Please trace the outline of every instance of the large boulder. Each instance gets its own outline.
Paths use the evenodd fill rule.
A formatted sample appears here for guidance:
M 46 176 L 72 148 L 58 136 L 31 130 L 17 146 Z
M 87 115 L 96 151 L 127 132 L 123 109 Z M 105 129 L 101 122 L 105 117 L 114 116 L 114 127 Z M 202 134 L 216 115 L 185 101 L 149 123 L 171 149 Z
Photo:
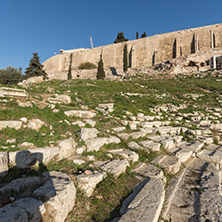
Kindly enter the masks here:
M 0 188 L 0 195 L 7 195 L 11 196 L 14 194 L 19 194 L 21 195 L 23 193 L 30 193 L 36 189 L 40 186 L 42 185 L 42 181 L 41 181 L 40 177 L 30 177 L 28 178 L 19 178 L 14 180 L 8 184 Z
M 76 153 L 76 145 L 77 145 L 74 139 L 73 138 L 69 138 L 69 139 L 64 140 L 60 142 L 59 143 L 58 145 L 60 150 L 59 151 L 59 155 L 58 159 L 60 160 L 64 158 L 70 159 L 74 158 L 73 157 Z
M 61 172 L 51 171 L 53 172 L 46 172 L 42 175 L 49 179 L 45 184 L 33 192 L 33 196 L 37 199 L 43 201 L 45 206 L 46 212 L 44 215 L 43 221 L 63 222 L 67 216 L 69 212 L 73 209 L 75 203 L 76 189 L 72 181 L 71 181 L 69 176 Z
M 1 208 L 0 209 L 0 221 L 3 222 L 41 222 L 42 220 L 42 215 L 46 212 L 43 202 L 34 198 L 29 197 L 27 198 L 23 198 L 18 200 L 11 204 L 9 204 Z

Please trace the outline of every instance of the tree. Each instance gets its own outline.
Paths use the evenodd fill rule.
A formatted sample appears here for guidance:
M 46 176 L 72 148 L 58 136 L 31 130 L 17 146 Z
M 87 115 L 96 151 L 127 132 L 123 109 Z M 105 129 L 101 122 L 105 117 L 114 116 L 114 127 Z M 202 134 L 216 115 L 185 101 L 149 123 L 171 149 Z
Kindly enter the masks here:
M 98 61 L 97 75 L 97 79 L 104 80 L 105 78 L 105 73 L 103 65 L 102 54 L 101 52 L 99 63 Z
M 127 59 L 128 55 L 127 57 L 128 54 L 127 49 L 127 44 L 124 45 L 123 56 L 123 71 L 126 72 L 128 68 L 128 61 L 127 63 L 128 57 Z
M 71 71 L 72 59 L 72 54 L 70 54 L 70 63 L 67 76 L 67 79 L 70 80 L 72 79 Z
M 129 40 L 125 38 L 122 32 L 119 32 L 115 41 L 114 42 L 114 43 L 125 42 L 123 41 L 127 41 Z
M 136 39 L 139 39 L 139 34 L 137 30 L 136 35 Z
M 19 69 L 9 66 L 5 69 L 0 69 L 0 84 L 5 84 L 3 85 L 10 84 L 15 84 L 19 83 L 22 79 L 22 70 L 20 67 Z
M 146 32 L 142 32 L 144 33 L 141 35 L 141 39 L 142 38 L 148 37 L 147 36 Z
M 44 80 L 48 78 L 47 75 L 47 73 L 43 70 L 43 66 L 40 62 L 40 56 L 39 58 L 38 53 L 33 53 L 33 56 L 31 60 L 30 61 L 29 65 L 26 69 L 24 79 L 26 79 L 32 77 L 38 76 L 42 76 Z

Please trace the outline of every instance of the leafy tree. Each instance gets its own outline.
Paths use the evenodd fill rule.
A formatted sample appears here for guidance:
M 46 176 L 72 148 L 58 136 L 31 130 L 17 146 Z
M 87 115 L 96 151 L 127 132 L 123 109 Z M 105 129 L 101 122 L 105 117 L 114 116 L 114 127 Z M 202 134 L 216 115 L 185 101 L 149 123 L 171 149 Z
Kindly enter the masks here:
M 114 43 L 125 42 L 123 41 L 127 41 L 129 40 L 125 38 L 122 32 L 119 32 L 115 41 L 114 42 Z
M 22 79 L 22 70 L 20 67 L 19 69 L 9 66 L 5 69 L 0 69 L 0 84 L 5 84 L 3 85 L 10 84 L 15 84 L 19 83 Z
M 40 62 L 40 56 L 39 58 L 38 53 L 33 53 L 33 56 L 31 60 L 30 61 L 29 65 L 26 69 L 24 79 L 26 79 L 32 77 L 39 76 L 43 76 L 43 78 L 44 80 L 48 78 L 47 75 L 47 73 L 43 70 L 43 66 Z
M 136 35 L 136 39 L 139 39 L 139 34 L 137 30 Z
M 71 71 L 72 59 L 72 54 L 70 54 L 70 63 L 67 76 L 67 79 L 70 80 L 72 79 Z
M 144 33 L 141 35 L 141 39 L 142 38 L 148 37 L 147 36 L 146 32 L 142 32 Z
M 104 80 L 105 78 L 105 73 L 103 65 L 102 54 L 100 55 L 100 59 L 98 63 L 97 74 L 97 79 Z
M 127 44 L 124 45 L 123 58 L 123 71 L 126 72 L 128 68 L 128 61 L 127 63 L 128 57 L 127 59 L 128 55 L 127 57 L 128 54 L 127 49 Z

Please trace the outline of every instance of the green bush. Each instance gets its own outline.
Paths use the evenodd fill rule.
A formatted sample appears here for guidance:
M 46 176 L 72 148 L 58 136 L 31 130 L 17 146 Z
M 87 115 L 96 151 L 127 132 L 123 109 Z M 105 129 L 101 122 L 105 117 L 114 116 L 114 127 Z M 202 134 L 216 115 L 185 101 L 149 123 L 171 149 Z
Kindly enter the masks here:
M 96 65 L 90 62 L 84 62 L 86 63 L 81 63 L 78 68 L 81 69 L 93 69 L 97 67 Z
M 21 68 L 19 69 L 9 66 L 5 69 L 0 69 L 0 84 L 6 85 L 7 84 L 16 84 L 20 82 L 22 78 L 22 72 Z

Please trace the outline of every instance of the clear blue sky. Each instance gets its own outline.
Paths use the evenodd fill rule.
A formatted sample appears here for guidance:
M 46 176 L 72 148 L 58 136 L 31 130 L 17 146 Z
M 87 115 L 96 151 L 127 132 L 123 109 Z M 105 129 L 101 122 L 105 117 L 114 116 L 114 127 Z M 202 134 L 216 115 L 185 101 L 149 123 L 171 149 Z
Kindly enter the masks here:
M 163 33 L 219 23 L 222 22 L 222 0 L 188 0 L 184 1 L 178 0 L 0 0 L 0 69 L 5 68 L 10 65 L 17 68 L 22 67 L 23 72 L 28 65 L 33 52 L 37 52 L 43 62 L 56 53 L 58 54 L 60 49 L 90 48 L 90 36 L 92 36 L 94 47 L 103 45 L 112 44 L 116 37 L 118 32 L 123 32 L 125 37 L 131 40 L 136 39 L 136 31 L 139 31 L 139 37 L 144 31 L 148 36 Z

